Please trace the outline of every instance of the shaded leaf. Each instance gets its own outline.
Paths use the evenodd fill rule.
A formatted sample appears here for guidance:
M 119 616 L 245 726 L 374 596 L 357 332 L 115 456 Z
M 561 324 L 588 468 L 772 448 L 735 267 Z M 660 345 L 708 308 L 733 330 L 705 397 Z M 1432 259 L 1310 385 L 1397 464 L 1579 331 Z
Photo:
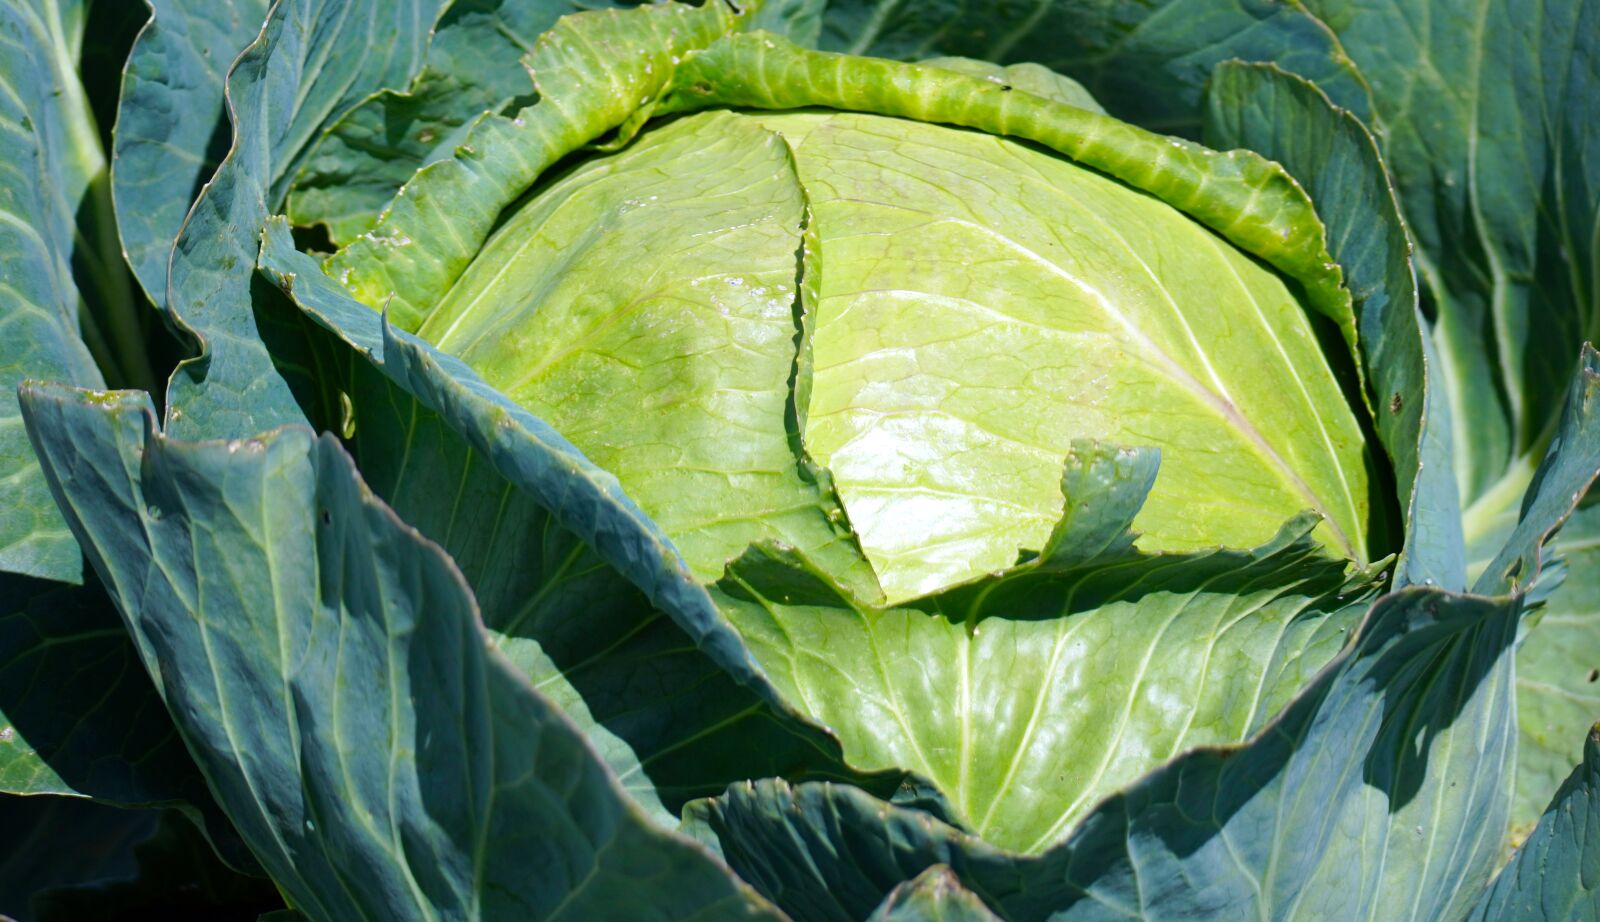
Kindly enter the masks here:
M 160 822 L 161 810 L 146 809 L 130 810 L 98 804 L 77 797 L 19 796 L 0 795 L 0 828 L 4 828 L 5 848 L 0 851 L 0 916 L 28 922 L 33 918 L 33 895 L 51 888 L 127 879 L 138 873 L 134 848 L 153 834 Z
M 1435 338 L 1443 361 L 1434 365 L 1451 403 L 1454 426 L 1452 453 L 1462 488 L 1468 543 L 1493 556 L 1515 516 L 1519 501 L 1555 430 L 1561 400 L 1581 344 L 1600 328 L 1600 252 L 1594 245 L 1600 212 L 1600 101 L 1600 2 L 1572 0 L 1536 4 L 1515 0 L 1310 0 L 1307 5 L 1334 28 L 1351 57 L 1375 88 L 1372 117 L 1417 247 L 1417 264 L 1436 323 Z
M 217 922 L 249 922 L 265 911 L 282 906 L 283 900 L 271 882 L 263 877 L 241 875 L 221 862 L 198 830 L 179 815 L 169 810 L 160 814 L 150 835 L 132 845 L 135 868 L 125 876 L 97 880 L 83 879 L 37 891 L 32 900 L 32 917 L 41 922 L 112 922 L 141 918 L 203 918 Z
M 245 441 L 184 443 L 157 434 L 148 401 L 130 394 L 103 396 L 36 388 L 25 397 L 30 426 L 60 502 L 133 632 L 134 639 L 219 801 L 290 903 L 312 918 L 542 917 L 567 910 L 577 915 L 746 918 L 775 916 L 703 848 L 652 826 L 561 713 L 490 649 L 469 591 L 450 560 L 371 496 L 335 440 L 290 426 Z
M 599 0 L 458 0 L 448 6 L 434 30 L 425 65 L 406 90 L 381 90 L 344 115 L 314 145 L 294 180 L 286 210 L 296 225 L 325 224 L 335 244 L 343 245 L 372 226 L 383 207 L 422 165 L 451 157 L 465 129 L 481 115 L 520 105 L 519 100 L 534 95 L 534 85 L 521 60 L 539 37 L 564 14 L 613 4 Z
M 205 802 L 210 798 L 110 599 L 99 586 L 69 587 L 24 577 L 0 575 L 0 789 L 10 793 L 79 795 L 120 804 L 147 804 L 184 801 Z
M 1583 759 L 1555 793 L 1536 829 L 1489 888 L 1469 918 L 1473 920 L 1507 920 L 1557 922 L 1600 919 L 1600 789 L 1600 727 L 1590 729 L 1583 747 Z
M 224 109 L 225 78 L 230 64 L 261 30 L 268 0 L 149 0 L 152 15 L 127 57 L 117 115 L 110 180 L 123 250 L 146 295 L 160 308 L 167 305 L 167 271 L 174 244 L 191 205 L 229 148 L 232 130 Z
M 405 85 L 421 65 L 430 29 L 444 0 L 353 0 L 284 0 L 273 5 L 261 31 L 235 62 L 227 81 L 233 131 L 232 145 L 185 220 L 172 255 L 167 308 L 176 325 L 197 337 L 203 354 L 181 364 L 169 387 L 166 418 L 173 434 L 197 437 L 244 436 L 278 424 L 304 421 L 294 390 L 311 386 L 296 362 L 304 348 L 295 331 L 276 327 L 254 311 L 251 288 L 262 223 L 275 209 L 310 143 L 333 120 L 378 89 Z M 329 53 L 342 47 L 354 53 Z
M 1477 579 L 1474 592 L 1526 591 L 1536 583 L 1543 546 L 1582 498 L 1600 465 L 1600 425 L 1592 420 L 1600 416 L 1600 353 L 1585 343 L 1579 364 L 1556 420 L 1559 425 L 1547 451 L 1533 475 L 1516 522 L 1499 553 Z
M 1133 4 L 1104 3 L 1097 0 L 1004 0 L 982 3 L 948 0 L 907 3 L 896 0 L 833 0 L 828 6 L 820 42 L 824 49 L 913 60 L 934 55 L 957 55 L 1005 63 L 1034 61 L 1078 79 L 1114 114 L 1156 130 L 1192 136 L 1199 132 L 1201 95 L 1215 64 L 1228 60 L 1273 61 L 1320 84 L 1342 104 L 1364 115 L 1367 90 L 1330 30 L 1297 3 L 1273 3 L 1266 0 L 1165 0 Z
M 751 30 L 761 30 L 777 34 L 805 47 L 816 47 L 821 35 L 824 18 L 830 3 L 826 0 L 763 0 L 756 10 L 750 26 Z
M 57 3 L 28 0 L 0 6 L 0 150 L 0 480 L 6 484 L 6 501 L 0 505 L 0 570 L 74 583 L 82 581 L 81 555 L 54 505 L 29 446 L 16 403 L 15 387 L 28 378 L 55 379 L 92 387 L 104 385 L 104 376 L 80 334 L 80 321 L 95 326 L 87 302 L 99 292 L 81 286 L 74 272 L 74 260 L 117 254 L 81 253 L 77 222 L 80 209 L 89 208 L 105 161 L 76 68 L 87 4 L 82 0 Z M 109 346 L 100 334 L 98 351 L 109 358 Z

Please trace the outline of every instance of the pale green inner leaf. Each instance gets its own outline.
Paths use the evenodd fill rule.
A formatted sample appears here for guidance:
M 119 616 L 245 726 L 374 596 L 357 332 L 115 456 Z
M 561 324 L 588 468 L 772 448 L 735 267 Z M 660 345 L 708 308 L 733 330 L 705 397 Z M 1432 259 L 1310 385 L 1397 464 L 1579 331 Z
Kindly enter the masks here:
M 806 550 L 839 572 L 866 570 L 849 538 L 829 522 L 818 488 L 805 480 L 785 424 L 795 354 L 797 254 L 806 208 L 784 141 L 746 120 L 716 112 L 653 131 L 623 153 L 586 166 L 549 189 L 502 228 L 420 330 L 421 335 L 473 365 L 492 383 L 573 440 L 596 463 L 616 474 L 643 509 L 666 530 L 696 574 L 707 581 L 720 577 L 724 564 L 754 541 L 770 537 Z
M 822 273 L 813 348 L 814 374 L 805 442 L 819 462 L 830 468 L 844 505 L 890 599 L 908 598 L 1010 565 L 1024 548 L 1039 548 L 1060 513 L 1059 468 L 1074 438 L 1165 448 L 1162 472 L 1136 525 L 1146 551 L 1260 545 L 1293 513 L 1310 508 L 1326 517 L 1316 536 L 1342 556 L 1365 559 L 1367 496 L 1363 438 L 1299 303 L 1276 276 L 1165 203 L 1056 156 L 982 133 L 868 115 L 838 114 L 819 124 L 813 115 L 800 115 L 796 161 L 820 237 Z M 765 116 L 763 123 L 782 132 L 789 116 Z
M 868 609 L 840 593 L 804 586 L 803 577 L 762 581 L 736 569 L 724 583 L 718 600 L 776 684 L 807 713 L 837 732 L 853 765 L 910 769 L 932 780 L 967 826 L 993 845 L 1034 854 L 1054 844 L 1100 800 L 1189 747 L 1242 740 L 1280 709 L 1340 647 L 1368 598 L 1337 599 L 1342 567 L 1307 540 L 1264 554 L 1225 552 L 1171 559 L 1151 558 L 1057 576 L 1007 576 L 888 610 Z

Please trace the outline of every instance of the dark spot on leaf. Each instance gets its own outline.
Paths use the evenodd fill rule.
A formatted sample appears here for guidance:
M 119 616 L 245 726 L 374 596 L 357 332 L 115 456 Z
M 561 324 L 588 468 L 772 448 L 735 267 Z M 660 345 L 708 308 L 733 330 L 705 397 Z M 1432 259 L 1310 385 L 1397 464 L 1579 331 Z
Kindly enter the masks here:
M 330 510 L 324 508 L 320 510 L 319 515 L 320 520 L 323 525 L 331 525 L 332 519 Z
M 1590 683 L 1594 683 L 1600 680 L 1600 669 L 1591 669 L 1587 676 L 1587 681 Z
M 1389 409 L 1392 414 L 1397 414 L 1401 412 L 1403 405 L 1403 398 L 1401 393 L 1395 392 L 1391 397 L 1389 403 Z
M 1002 91 L 1007 92 L 1013 90 L 1013 86 L 1008 84 L 1002 84 L 1000 88 Z

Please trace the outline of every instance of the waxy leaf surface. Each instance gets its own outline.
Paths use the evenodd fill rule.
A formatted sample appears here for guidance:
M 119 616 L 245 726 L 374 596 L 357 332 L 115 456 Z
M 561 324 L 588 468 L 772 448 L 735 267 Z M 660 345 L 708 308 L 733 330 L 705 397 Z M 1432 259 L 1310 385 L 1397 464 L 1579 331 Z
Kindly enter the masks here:
M 29 0 L 0 7 L 0 223 L 0 482 L 5 483 L 5 501 L 0 504 L 0 571 L 76 583 L 82 579 L 81 555 L 52 501 L 20 419 L 15 390 L 24 379 L 60 380 L 90 387 L 104 386 L 104 376 L 80 334 L 80 321 L 93 323 L 87 300 L 98 294 L 93 287 L 81 287 L 74 273 L 75 261 L 96 258 L 79 235 L 78 215 L 103 179 L 104 157 L 76 69 L 87 3 L 80 1 L 60 3 Z
M 421 918 L 546 918 L 554 915 L 681 918 L 777 918 L 702 847 L 657 828 L 626 795 L 574 726 L 490 647 L 470 591 L 451 561 L 372 496 L 333 437 L 290 426 L 248 440 L 184 443 L 158 435 L 149 403 L 130 394 L 95 398 L 81 392 L 33 390 L 27 398 L 31 430 L 76 532 L 126 617 L 147 668 L 163 678 L 161 690 L 213 791 L 266 870 L 300 912 L 318 920 Z

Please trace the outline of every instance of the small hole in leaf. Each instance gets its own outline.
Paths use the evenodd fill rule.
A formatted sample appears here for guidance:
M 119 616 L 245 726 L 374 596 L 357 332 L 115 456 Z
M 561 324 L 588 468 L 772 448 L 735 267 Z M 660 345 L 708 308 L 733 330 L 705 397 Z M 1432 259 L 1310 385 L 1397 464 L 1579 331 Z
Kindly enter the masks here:
M 1600 680 L 1600 669 L 1591 669 L 1587 677 L 1587 681 L 1590 683 L 1594 683 Z
M 309 226 L 295 226 L 290 229 L 297 249 L 302 252 L 326 254 L 334 252 L 339 248 L 332 242 L 328 227 L 321 223 Z
M 1391 397 L 1389 404 L 1389 409 L 1392 414 L 1397 414 L 1401 412 L 1404 404 L 1402 394 L 1396 391 Z
M 1002 84 L 1000 88 L 1003 92 L 1008 92 L 1013 90 L 1013 86 L 1008 84 Z

